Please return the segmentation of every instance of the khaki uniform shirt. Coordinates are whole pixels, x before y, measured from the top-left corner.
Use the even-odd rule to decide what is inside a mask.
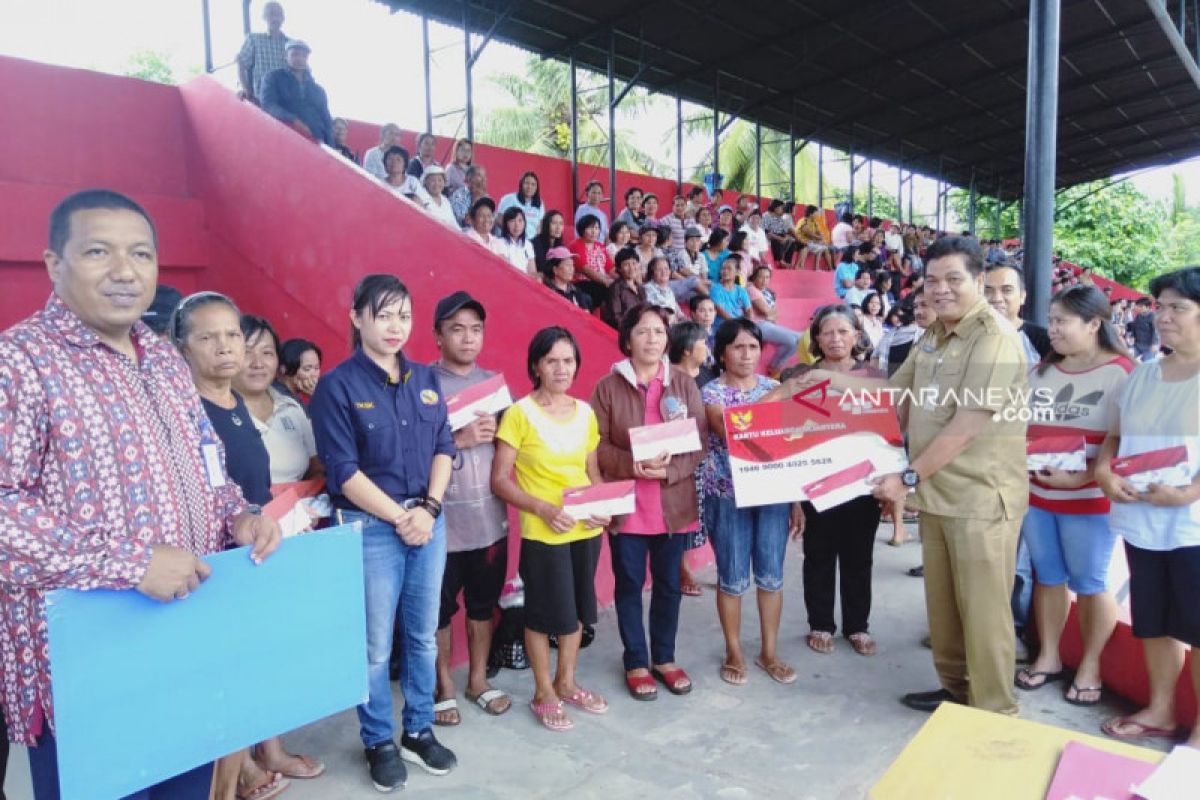
[[[919,510],[950,517],[992,520],[1021,519],[1029,503],[1026,464],[1026,410],[1028,398],[1027,365],[1018,332],[981,298],[949,333],[938,319],[912,347],[906,360],[890,379],[891,386],[909,391],[907,435],[911,459],[918,458],[960,409],[992,411],[994,417],[963,452],[919,484],[915,497]]]

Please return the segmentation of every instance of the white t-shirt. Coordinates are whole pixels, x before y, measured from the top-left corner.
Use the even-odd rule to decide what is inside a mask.
[[[1137,364],[1118,398],[1121,437],[1118,456],[1127,456],[1179,445],[1187,446],[1189,470],[1193,476],[1200,472],[1200,376],[1178,382],[1163,382],[1160,361]],[[1131,545],[1146,550],[1163,551],[1200,545],[1200,501],[1186,506],[1162,507],[1145,502],[1115,503],[1111,504],[1110,527]]]
[[[486,241],[474,228],[469,228],[464,231],[468,237],[484,248],[508,261],[507,247],[506,242],[499,237],[489,234]]]
[[[422,189],[421,199],[424,203],[424,208],[429,215],[438,221],[455,230],[461,230],[455,217],[452,206],[448,199],[443,196],[435,199]]]
[[[834,227],[831,232],[831,241],[833,246],[840,249],[844,249],[850,245],[850,239],[853,230],[850,224],[839,222]]]
[[[770,243],[765,231],[761,227],[757,230],[752,229],[748,224],[741,227],[740,231],[746,233],[752,256],[761,260],[764,254],[770,251]]]
[[[251,415],[255,426],[261,435],[270,459],[271,483],[276,484],[300,481],[307,471],[312,457],[317,454],[311,423],[303,407],[299,402],[271,387],[269,391],[274,404],[271,416],[266,423]]]
[[[502,257],[523,274],[527,274],[528,264],[535,256],[532,245],[528,240],[518,242],[509,240],[503,237],[493,237],[502,244]]]

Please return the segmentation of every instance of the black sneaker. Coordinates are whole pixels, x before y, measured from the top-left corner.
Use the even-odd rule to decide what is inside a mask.
[[[417,764],[433,775],[447,775],[457,764],[457,759],[453,752],[439,743],[436,739],[430,727],[415,736],[404,734],[401,740],[401,755],[404,760]]]
[[[389,792],[397,788],[404,788],[407,776],[407,771],[394,740],[365,750],[371,779],[376,789],[381,792]]]

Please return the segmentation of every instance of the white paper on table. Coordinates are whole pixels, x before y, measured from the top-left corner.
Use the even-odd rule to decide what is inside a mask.
[[[1146,800],[1194,800],[1197,796],[1200,779],[1200,749],[1178,744],[1159,764],[1156,770],[1134,790],[1137,796]]]
[[[499,373],[491,377],[468,387],[456,395],[447,399],[448,420],[452,431],[457,431],[474,421],[480,411],[493,416],[513,404],[513,402],[503,374]]]
[[[701,450],[701,443],[695,418],[689,417],[662,423],[630,428],[629,433],[632,457],[635,462],[651,460],[665,452],[671,455],[677,455]]]
[[[633,513],[636,507],[634,480],[611,482],[584,487],[569,488],[563,491],[563,510],[579,522],[595,516],[604,517],[614,517]]]

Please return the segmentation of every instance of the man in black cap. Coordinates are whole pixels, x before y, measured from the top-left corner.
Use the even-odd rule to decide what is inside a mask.
[[[493,634],[493,617],[507,574],[508,527],[506,505],[491,492],[490,482],[497,418],[487,411],[476,411],[474,420],[454,431],[454,443],[458,451],[450,483],[443,498],[448,554],[442,583],[438,630],[437,685],[434,708],[436,725],[457,725],[461,720],[455,697],[455,686],[451,671],[452,649],[451,621],[457,610],[460,591],[465,605],[469,663],[465,697],[492,716],[505,713],[511,706],[509,695],[487,683],[487,661]],[[452,398],[465,390],[496,375],[475,363],[484,342],[485,307],[462,290],[441,299],[434,313],[434,331],[441,356],[433,365],[445,397]]]
[[[308,66],[308,60],[311,49],[303,40],[289,39],[285,46],[287,66],[269,72],[264,79],[260,98],[263,110],[303,135],[318,142],[333,146],[333,124],[325,90],[316,83]]]

